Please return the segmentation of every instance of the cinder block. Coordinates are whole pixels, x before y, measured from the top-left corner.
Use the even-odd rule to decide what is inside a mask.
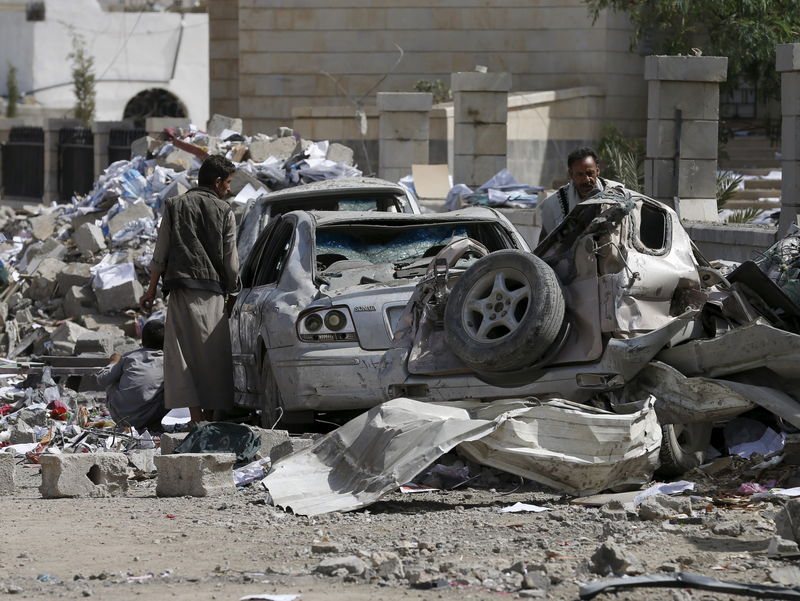
[[[218,137],[226,129],[241,133],[242,131],[242,118],[234,118],[219,114],[214,114],[208,122],[207,130],[208,136]]]
[[[476,124],[472,126],[464,124],[455,124],[454,141],[455,153],[466,155],[472,154],[479,155],[505,155],[507,151],[507,128],[505,123],[494,123],[490,124]]]
[[[16,463],[14,453],[0,452],[0,496],[11,495],[15,492],[15,467]]]
[[[250,426],[250,428],[256,435],[260,437],[261,442],[261,446],[258,453],[260,457],[258,458],[272,457],[273,449],[279,445],[290,440],[287,430],[271,430]]]
[[[645,80],[652,80],[690,81],[695,82],[723,82],[727,80],[728,57],[696,56],[646,56],[645,61]]]
[[[377,95],[377,106],[379,111],[422,112],[426,112],[432,109],[432,94],[419,92],[379,92]]]
[[[675,109],[681,109],[683,120],[719,120],[719,84],[713,83],[669,81],[649,81],[648,86],[647,119],[675,119]]]
[[[147,218],[154,219],[154,215],[152,210],[148,205],[143,202],[135,202],[126,209],[113,216],[108,222],[109,236],[113,238],[116,233],[124,228],[129,222],[142,218]],[[185,168],[188,169],[191,163]],[[194,155],[188,155],[191,157]]]
[[[459,93],[454,96],[454,123],[506,123],[508,119],[508,102],[506,93],[490,93]]]
[[[122,495],[127,491],[128,461],[123,453],[80,453],[78,454],[43,455],[40,460],[42,471],[42,481],[40,492],[43,498],[81,497],[104,497]]]
[[[72,286],[68,289],[66,294],[63,299],[63,308],[67,316],[77,319],[96,307],[96,298],[93,291],[87,287]]]
[[[106,289],[99,289],[95,290],[98,307],[101,313],[119,312],[128,309],[138,307],[139,300],[144,291],[140,283],[136,280],[132,280],[116,286]]]
[[[785,116],[800,116],[800,71],[796,72],[789,72],[781,74],[781,113]]]
[[[188,436],[188,432],[180,432],[178,433],[165,433],[161,435],[160,443],[161,453],[162,456],[170,455],[174,453],[174,449]]]
[[[718,152],[718,121],[690,120],[682,123],[680,155],[684,159],[716,159]],[[675,136],[677,125],[675,119],[650,119],[647,123],[647,158],[672,159],[675,153]]]
[[[460,72],[451,74],[451,88],[454,94],[458,92],[480,92],[484,91],[507,92],[511,89],[511,74],[506,72],[480,73],[482,72]]]
[[[68,290],[73,286],[81,287],[90,284],[92,279],[91,269],[91,265],[84,263],[76,263],[68,263],[56,276],[59,289],[62,293]]]
[[[214,496],[235,492],[236,488],[233,479],[232,471],[236,456],[232,453],[187,453],[153,457],[158,473],[156,492],[157,496],[164,497],[187,496],[199,497]]]
[[[781,137],[781,152],[783,161],[800,161],[800,116],[791,116],[784,114],[782,118]]]
[[[273,464],[278,460],[294,453],[308,448],[312,446],[315,440],[308,438],[304,438],[290,437],[289,439],[275,446],[271,451],[270,458]]]
[[[800,71],[800,43],[791,43],[787,44],[781,44],[776,46],[776,70],[780,72],[795,71]]]
[[[379,139],[384,140],[421,140],[427,142],[430,136],[429,129],[429,121],[426,113],[412,113],[390,113],[382,114],[379,120]]]
[[[84,223],[76,230],[72,237],[73,241],[81,252],[86,255],[91,255],[107,248],[101,228],[93,223]]]
[[[30,281],[30,286],[26,292],[26,296],[35,300],[41,300],[49,298],[53,296],[56,290],[58,273],[66,267],[67,264],[56,258],[47,257],[39,262]]]

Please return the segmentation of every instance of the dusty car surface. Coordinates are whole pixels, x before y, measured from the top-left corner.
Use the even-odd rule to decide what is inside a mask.
[[[321,181],[288,188],[264,194],[249,202],[245,210],[237,232],[237,248],[240,260],[244,261],[259,234],[273,217],[295,210],[313,210],[336,211],[340,210],[396,212],[418,214],[420,210],[415,198],[401,185],[377,178],[361,177],[347,177]]]
[[[796,316],[800,314],[785,295],[776,301],[780,290],[752,274],[745,264],[727,279],[711,267],[693,247],[674,210],[644,196],[612,189],[582,203],[527,258],[509,250],[490,254],[466,270],[442,276],[436,295],[433,275],[421,284],[415,299],[416,323],[401,337],[407,349],[407,371],[421,380],[466,367],[488,384],[508,387],[508,397],[522,392],[539,398],[558,397],[625,414],[653,399],[663,431],[662,456],[663,474],[678,474],[700,463],[709,442],[712,425],[760,405],[795,427],[800,427],[800,384],[793,368],[800,350]],[[511,314],[503,311],[519,289],[549,289],[548,301]]]
[[[310,419],[314,411],[365,409],[413,390],[420,397],[443,400],[471,396],[477,398],[495,398],[508,395],[507,390],[481,382],[473,375],[435,378],[432,382],[408,382],[409,373],[401,373],[395,380],[384,372],[395,344],[393,338],[415,288],[433,265],[446,266],[450,272],[463,271],[483,255],[500,250],[529,251],[525,241],[504,217],[492,209],[472,208],[449,213],[420,215],[389,213],[295,211],[276,217],[258,239],[241,272],[244,287],[232,310],[231,331],[237,403],[264,411],[264,423],[271,424],[283,415],[284,422]]]

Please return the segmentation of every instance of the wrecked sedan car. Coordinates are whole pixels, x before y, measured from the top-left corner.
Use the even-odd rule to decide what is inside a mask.
[[[241,261],[245,260],[259,234],[274,217],[295,210],[312,210],[335,211],[343,210],[393,212],[418,214],[420,210],[415,198],[408,190],[399,184],[376,178],[364,177],[347,177],[321,181],[288,188],[264,194],[248,202],[237,232],[237,248]]]
[[[697,253],[674,211],[653,199],[614,188],[578,205],[530,256],[514,251],[497,251],[475,262],[469,269],[437,274],[432,272],[422,280],[404,317],[407,327],[399,329],[395,361],[388,361],[385,376],[390,381],[405,372],[412,375],[406,381],[431,382],[466,369],[488,384],[507,388],[509,398],[524,393],[543,399],[553,397],[589,404],[618,413],[630,413],[653,400],[664,433],[661,449],[662,474],[675,475],[699,464],[709,443],[713,423],[731,418],[759,405],[800,428],[800,388],[792,367],[800,356],[800,337],[785,298],[776,303],[777,288],[753,277],[751,268],[724,278]]]
[[[401,373],[389,383],[385,378],[385,364],[392,359],[393,337],[416,286],[434,264],[451,273],[464,270],[481,257],[494,251],[507,250],[529,254],[525,241],[506,218],[493,209],[473,208],[447,213],[420,215],[393,213],[295,211],[275,217],[260,236],[240,271],[244,287],[232,309],[231,322],[236,403],[262,411],[262,422],[271,426],[281,417],[284,424],[312,421],[315,411],[363,410],[395,397],[410,394],[432,400],[448,400],[469,397],[493,399],[509,395],[506,389],[486,384],[473,375],[436,378],[434,382],[409,382],[409,374]]]

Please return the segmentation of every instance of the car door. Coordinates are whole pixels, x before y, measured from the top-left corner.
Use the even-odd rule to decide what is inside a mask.
[[[248,406],[257,406],[260,381],[261,344],[270,349],[269,327],[264,327],[263,320],[269,318],[272,298],[276,292],[278,283],[293,242],[294,218],[281,216],[272,221],[257,242],[242,272],[243,290],[233,308],[231,324],[232,338],[238,342],[233,344],[234,377],[238,403]]]

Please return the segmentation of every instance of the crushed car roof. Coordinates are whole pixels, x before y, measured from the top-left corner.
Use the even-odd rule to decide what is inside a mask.
[[[481,220],[494,221],[503,221],[502,216],[493,210],[482,207],[472,207],[461,210],[441,213],[429,213],[421,214],[399,213],[367,211],[294,211],[288,214],[296,213],[303,214],[315,221],[317,226],[321,226],[338,223],[359,222],[357,221],[369,222],[373,221],[388,222],[426,223]]]
[[[349,177],[325,180],[288,188],[266,194],[263,198],[268,201],[276,201],[313,196],[319,196],[329,194],[339,194],[343,192],[360,192],[364,191],[406,194],[406,189],[400,185],[383,179],[366,177]]]

